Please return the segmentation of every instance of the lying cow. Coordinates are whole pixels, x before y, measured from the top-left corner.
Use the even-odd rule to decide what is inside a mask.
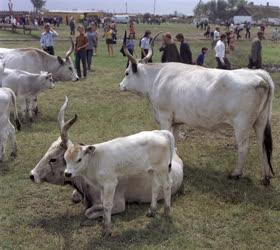
[[[75,202],[79,201],[81,197],[84,204],[87,209],[86,214],[89,218],[94,218],[103,216],[103,213],[96,213],[93,215],[90,208],[95,205],[101,203],[101,191],[95,186],[90,185],[85,178],[81,177],[65,178],[64,173],[65,167],[64,154],[67,148],[73,144],[68,138],[68,130],[76,120],[75,118],[66,122],[64,120],[64,114],[68,101],[66,97],[65,102],[61,108],[58,116],[58,120],[60,131],[60,137],[54,142],[52,144],[44,156],[30,173],[30,179],[36,183],[46,182],[59,185],[69,184],[75,188],[73,198]],[[151,182],[151,176],[148,173],[138,174],[128,179],[121,179],[116,188],[112,210],[112,214],[116,214],[124,211],[126,202],[137,202],[144,203],[151,202],[152,193]],[[172,194],[175,194],[181,186],[183,178],[183,165],[182,161],[174,151],[173,156],[170,176],[172,184],[171,190]],[[164,194],[160,193],[158,199],[162,199]]]
[[[22,114],[28,115],[30,120],[33,121],[33,109],[32,111],[33,104],[33,100],[42,92],[50,88],[54,87],[52,75],[51,73],[43,72],[39,74],[35,74],[20,70],[11,69],[5,68],[4,63],[0,64],[0,86],[9,88],[13,90],[17,97],[20,103],[21,111]]]
[[[229,124],[234,128],[236,140],[238,148],[238,157],[237,166],[230,177],[237,179],[242,176],[244,166],[245,158],[247,154],[249,145],[249,133],[252,127],[256,133],[262,167],[262,184],[269,185],[270,179],[274,173],[271,163],[272,147],[271,124],[272,101],[274,93],[274,84],[271,78],[267,72],[262,70],[257,70],[241,69],[229,71],[217,69],[210,69],[197,66],[177,63],[163,63],[147,64],[138,62],[125,47],[124,50],[130,61],[129,67],[125,70],[125,76],[119,86],[122,91],[126,90],[143,94],[149,98],[154,114],[155,120],[160,124],[160,128],[172,131],[177,124],[186,124],[195,128],[202,128],[211,130],[220,128],[224,124]],[[152,56],[152,50],[151,48],[144,63]]]
[[[14,113],[14,118],[16,125],[17,129],[20,130],[21,126],[18,117],[16,103],[16,97],[12,90],[8,88],[0,88],[0,162],[2,162],[4,158],[5,154],[5,149],[6,143],[9,137],[11,137],[10,138],[12,142],[12,151],[11,155],[12,157],[16,157],[17,153],[17,145],[16,140],[15,129],[11,122],[10,121],[10,109],[13,109]]]

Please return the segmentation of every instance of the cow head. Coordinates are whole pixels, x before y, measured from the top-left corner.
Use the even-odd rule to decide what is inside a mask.
[[[65,177],[69,178],[72,177],[80,176],[83,171],[86,170],[86,166],[88,165],[88,160],[91,159],[95,152],[95,147],[92,145],[87,145],[87,146],[77,144],[79,145],[73,145],[69,146],[64,155],[65,160],[66,162]]]
[[[52,73],[45,72],[41,71],[39,76],[41,85],[41,90],[45,90],[50,88],[54,88],[55,87],[53,79]]]
[[[33,182],[37,183],[46,182],[54,184],[63,185],[65,182],[64,171],[66,166],[64,158],[64,154],[68,146],[73,143],[68,139],[68,131],[71,126],[76,122],[77,116],[71,119],[64,123],[64,112],[67,107],[68,103],[68,98],[66,97],[65,101],[61,108],[58,116],[58,120],[60,132],[60,137],[56,141],[52,143],[48,150],[42,158],[31,172],[30,174],[30,178]]]
[[[119,84],[120,86],[120,90],[122,91],[126,91],[126,90],[135,92],[140,93],[144,93],[145,85],[145,79],[146,75],[145,68],[145,64],[149,61],[153,54],[153,48],[155,39],[163,32],[160,32],[155,36],[151,42],[151,45],[148,54],[144,58],[140,60],[136,60],[131,54],[126,47],[126,30],[125,33],[123,44],[123,48],[124,54],[128,57],[129,61],[129,64],[125,71],[125,76],[121,83]]]
[[[57,56],[57,59],[60,66],[56,73],[55,74],[55,80],[68,81],[72,80],[73,81],[78,81],[79,79],[75,68],[70,56],[74,51],[74,43],[72,37],[70,37],[71,46],[69,50],[66,53],[66,58],[64,59],[59,56]]]

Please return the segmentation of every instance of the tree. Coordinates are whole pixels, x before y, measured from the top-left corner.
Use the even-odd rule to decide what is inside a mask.
[[[36,12],[38,12],[41,8],[42,10],[42,6],[43,8],[46,3],[46,0],[31,0],[31,2],[33,5]]]

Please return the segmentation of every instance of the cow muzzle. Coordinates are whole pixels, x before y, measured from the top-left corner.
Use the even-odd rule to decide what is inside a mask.
[[[66,178],[71,178],[72,177],[72,173],[66,172],[64,174]]]
[[[38,184],[42,182],[39,176],[36,172],[32,171],[31,170],[30,176],[29,176],[31,181],[35,183],[39,183]]]

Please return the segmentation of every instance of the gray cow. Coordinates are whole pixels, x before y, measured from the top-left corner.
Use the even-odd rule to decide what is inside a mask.
[[[88,218],[95,219],[91,216],[92,212],[91,207],[101,203],[101,195],[99,189],[88,183],[83,177],[65,178],[64,175],[64,171],[66,167],[65,161],[63,156],[69,146],[73,145],[68,136],[68,130],[77,121],[77,116],[66,122],[64,120],[64,115],[68,102],[67,96],[65,102],[61,108],[58,116],[58,120],[60,131],[60,137],[54,142],[52,144],[46,153],[31,172],[30,174],[30,178],[33,182],[38,183],[46,182],[59,185],[69,184],[76,189],[73,194],[73,201],[78,202],[81,200],[87,209],[85,214]],[[125,202],[137,202],[144,203],[151,202],[152,195],[151,186],[151,177],[147,174],[141,174],[128,179],[125,179],[119,182],[115,193],[112,214],[116,214],[125,211]],[[174,195],[181,186],[183,179],[183,162],[174,151],[171,171],[170,173],[172,185],[171,191]],[[163,199],[163,194],[160,192],[159,199]],[[102,216],[101,212],[98,216]]]

